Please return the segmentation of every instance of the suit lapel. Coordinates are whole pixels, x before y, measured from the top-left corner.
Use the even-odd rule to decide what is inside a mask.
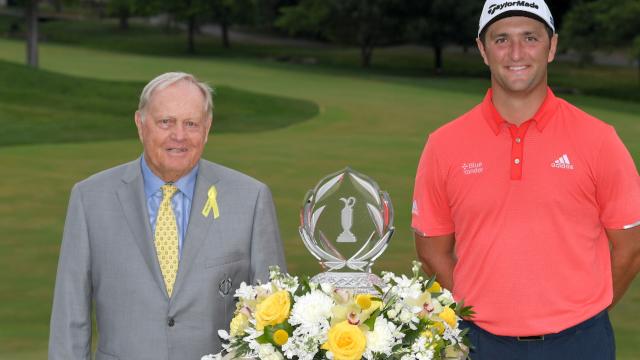
[[[218,219],[213,219],[211,212],[207,218],[203,216],[202,211],[208,199],[208,194],[209,188],[220,180],[208,165],[201,160],[196,180],[194,194],[192,202],[187,230],[184,241],[176,281],[174,288],[174,295],[179,293],[191,268],[193,267],[200,250],[208,237],[207,234],[215,229]],[[225,210],[221,209],[221,213]],[[220,196],[218,193],[218,200]]]
[[[122,179],[123,183],[117,191],[118,197],[120,203],[127,222],[134,236],[134,240],[143,258],[159,287],[166,293],[164,282],[161,273],[153,241],[144,191],[144,186],[143,179],[140,167],[140,161],[139,159],[130,163]]]

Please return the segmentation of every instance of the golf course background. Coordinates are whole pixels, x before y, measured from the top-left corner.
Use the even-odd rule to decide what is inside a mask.
[[[374,178],[391,196],[396,212],[396,232],[387,251],[376,264],[375,271],[409,272],[415,253],[409,222],[414,172],[427,134],[446,122],[462,114],[481,100],[489,84],[488,79],[403,77],[234,58],[215,59],[137,55],[50,44],[41,45],[41,70],[27,70],[23,67],[24,43],[0,39],[0,69],[0,100],[0,163],[3,175],[0,181],[0,304],[0,359],[46,359],[48,326],[58,253],[69,192],[73,184],[100,170],[128,161],[140,155],[141,148],[132,122],[138,94],[147,81],[162,72],[179,70],[193,73],[216,88],[213,132],[203,157],[244,172],[268,184],[273,192],[290,273],[312,275],[320,270],[302,244],[297,231],[300,207],[305,193],[325,175],[349,166]],[[640,104],[594,97],[558,94],[592,114],[614,125],[638,164],[640,157]],[[618,347],[618,358],[624,360],[640,359],[640,285],[636,280],[625,297],[611,313]]]

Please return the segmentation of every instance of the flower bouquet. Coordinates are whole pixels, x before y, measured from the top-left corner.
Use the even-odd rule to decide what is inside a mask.
[[[325,284],[318,284],[283,273],[276,267],[270,268],[270,282],[253,286],[241,284],[234,296],[238,298],[236,311],[230,325],[230,331],[219,330],[219,335],[223,341],[223,353],[204,356],[201,360],[218,359],[297,359],[301,360],[324,359],[344,360],[369,359],[421,359],[467,359],[469,345],[465,331],[457,327],[462,318],[473,316],[471,308],[455,302],[450,292],[439,285],[434,278],[425,279],[419,275],[420,263],[413,262],[413,277],[397,276],[389,272],[382,272],[382,287],[375,287],[379,294],[352,294]]]

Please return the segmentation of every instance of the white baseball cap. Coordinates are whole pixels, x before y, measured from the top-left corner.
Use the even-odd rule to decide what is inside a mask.
[[[551,28],[555,34],[554,19],[547,5],[544,0],[520,0],[516,1],[494,0],[487,0],[484,5],[479,22],[478,37],[483,30],[494,22],[503,18],[513,16],[523,16],[532,18],[542,22]]]

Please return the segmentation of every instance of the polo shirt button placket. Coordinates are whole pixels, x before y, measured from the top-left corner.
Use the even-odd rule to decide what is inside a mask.
[[[511,180],[520,180],[522,177],[523,147],[523,140],[528,128],[531,124],[531,119],[518,126],[511,124],[508,125],[509,133],[510,131],[512,141],[511,154],[511,162],[512,160],[510,175]]]

